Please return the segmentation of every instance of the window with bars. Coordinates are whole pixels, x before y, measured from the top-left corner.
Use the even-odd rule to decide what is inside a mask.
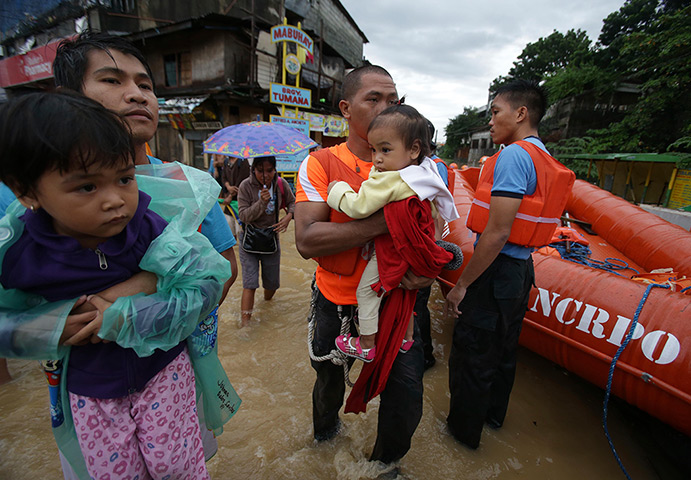
[[[165,86],[170,87],[177,87],[191,84],[191,58],[189,52],[180,52],[178,53],[168,54],[163,57],[164,62]]]

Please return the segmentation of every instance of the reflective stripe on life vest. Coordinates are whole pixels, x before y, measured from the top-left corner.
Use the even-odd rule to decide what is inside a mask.
[[[547,223],[560,224],[560,218],[546,217],[538,217],[518,212],[515,217],[516,218],[536,223]],[[490,205],[488,203],[481,201],[475,198],[472,203],[478,206],[489,210]]]

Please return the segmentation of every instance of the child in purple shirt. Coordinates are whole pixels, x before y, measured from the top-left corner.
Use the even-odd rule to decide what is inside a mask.
[[[50,359],[35,343],[41,343],[40,335],[32,338],[22,321],[22,308],[47,306],[54,302],[73,300],[76,323],[48,324],[66,347],[58,347],[65,375],[64,411],[53,411],[53,423],[72,430],[55,437],[79,477],[162,478],[166,476],[208,479],[196,413],[195,377],[186,341],[199,321],[216,305],[229,269],[202,235],[192,231],[187,237],[148,207],[152,198],[138,189],[134,166],[134,151],[126,123],[96,102],[76,94],[34,93],[7,103],[0,113],[0,179],[14,191],[21,205],[13,204],[0,224],[0,285],[1,289],[0,352],[4,355]],[[111,298],[108,290],[138,275],[152,275],[144,269],[157,275],[156,288],[131,297]],[[77,445],[82,458],[73,459]]]

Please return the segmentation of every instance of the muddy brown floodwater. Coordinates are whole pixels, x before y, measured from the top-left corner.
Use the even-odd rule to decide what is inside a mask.
[[[316,445],[311,436],[311,392],[314,375],[309,363],[306,341],[310,285],[315,264],[296,254],[292,226],[281,239],[283,249],[281,287],[269,303],[258,293],[253,324],[243,330],[238,328],[241,280],[237,281],[220,311],[220,357],[232,383],[244,402],[219,438],[219,452],[207,463],[212,479],[332,479],[353,480],[373,478],[382,471],[366,460],[374,443],[378,402],[375,398],[365,415],[343,415],[344,431],[331,441]],[[435,284],[430,301],[436,365],[425,373],[423,418],[413,438],[411,451],[401,460],[399,478],[416,479],[599,479],[625,478],[610,449],[601,424],[603,391],[527,350],[520,348],[517,376],[505,425],[501,430],[485,430],[479,450],[471,451],[454,441],[445,430],[445,419],[448,412],[448,362],[452,322],[442,317],[443,298]],[[62,479],[56,447],[50,429],[46,382],[37,361],[9,360],[13,381],[0,387],[0,480]],[[622,462],[632,478],[670,480],[691,478],[674,460],[675,450],[659,445],[642,426],[646,417],[616,400],[609,405],[609,430]],[[664,430],[657,437],[671,436]]]

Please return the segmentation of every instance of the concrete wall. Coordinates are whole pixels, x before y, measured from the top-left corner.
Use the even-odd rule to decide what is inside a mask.
[[[656,215],[666,220],[671,223],[678,225],[688,231],[691,231],[691,213],[674,210],[651,205],[641,204],[640,207],[647,211]]]
[[[276,78],[281,70],[276,57],[280,43],[272,43],[270,32],[260,31],[257,43],[257,81],[261,88],[270,89],[270,82],[281,82]]]

